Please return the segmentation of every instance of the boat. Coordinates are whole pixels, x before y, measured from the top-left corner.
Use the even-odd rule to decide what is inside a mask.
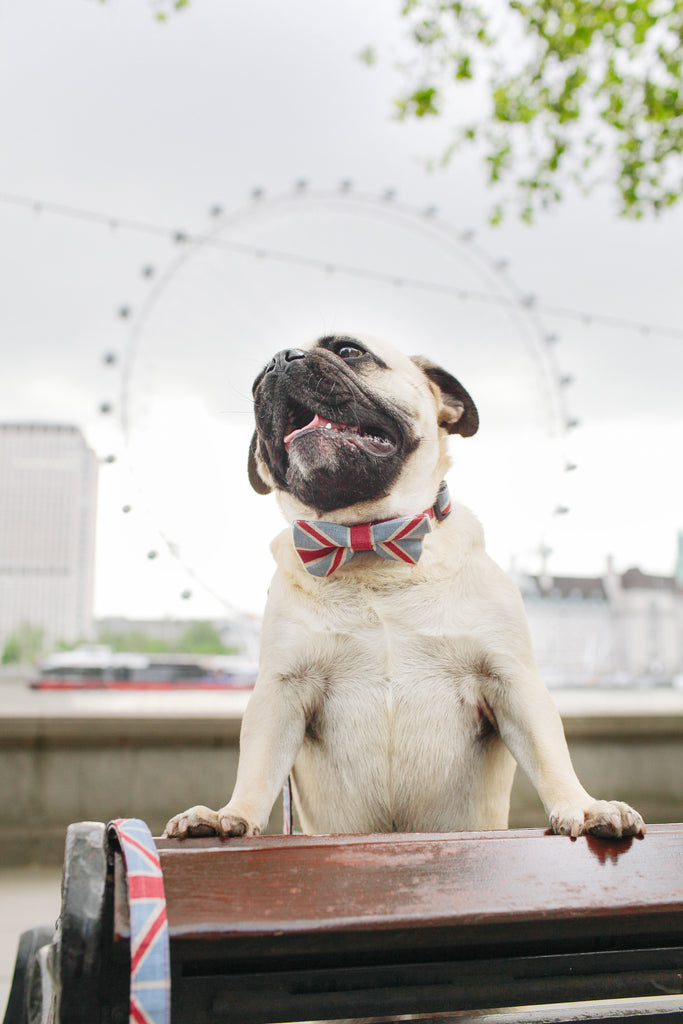
[[[255,660],[238,655],[148,654],[133,652],[116,652],[109,645],[95,644],[83,644],[72,650],[54,653],[40,662],[38,675],[28,683],[31,688],[39,690],[152,690],[213,689],[248,690],[254,687],[258,666]]]

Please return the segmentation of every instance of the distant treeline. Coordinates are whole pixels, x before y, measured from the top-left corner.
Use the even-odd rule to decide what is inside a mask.
[[[225,654],[234,654],[238,649],[223,645],[219,632],[209,621],[193,621],[188,623],[186,628],[175,642],[148,634],[141,630],[132,630],[120,632],[101,631],[96,642],[108,645],[116,652],[159,653],[183,653],[200,655]],[[47,653],[44,644],[44,630],[28,623],[22,625],[7,638],[0,660],[4,664],[31,664]],[[80,639],[74,642],[60,641],[55,645],[57,650],[68,651],[92,640]]]

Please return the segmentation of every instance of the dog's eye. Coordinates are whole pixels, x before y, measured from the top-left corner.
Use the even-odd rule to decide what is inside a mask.
[[[346,343],[341,345],[337,348],[336,353],[339,357],[347,361],[353,360],[359,358],[365,354],[365,351],[356,346]]]

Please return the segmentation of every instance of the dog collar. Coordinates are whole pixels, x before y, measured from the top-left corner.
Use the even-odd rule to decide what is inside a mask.
[[[450,514],[452,505],[446,482],[442,480],[434,506],[412,517],[399,517],[366,524],[347,526],[326,521],[295,520],[292,526],[294,547],[306,571],[315,576],[327,577],[353,558],[358,551],[373,551],[381,557],[415,565],[421,556],[424,536],[432,530],[434,521],[439,522]]]

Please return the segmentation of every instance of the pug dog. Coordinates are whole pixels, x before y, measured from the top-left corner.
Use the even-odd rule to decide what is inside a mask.
[[[259,674],[243,720],[237,781],[230,801],[217,811],[199,805],[171,817],[164,835],[177,838],[212,833],[223,836],[259,835],[289,774],[302,830],[311,834],[498,830],[507,828],[511,786],[518,763],[538,791],[554,833],[608,837],[633,836],[644,833],[643,818],[624,802],[597,800],[582,787],[572,766],[560,718],[537,669],[520,592],[485,552],[482,528],[472,512],[450,500],[444,481],[449,468],[448,435],[473,436],[478,428],[478,412],[468,392],[451,374],[423,357],[408,357],[376,338],[325,336],[307,346],[278,352],[254,381],[253,392],[256,427],[249,454],[249,480],[259,495],[273,491],[290,526],[271,545],[277,566],[264,614]]]

